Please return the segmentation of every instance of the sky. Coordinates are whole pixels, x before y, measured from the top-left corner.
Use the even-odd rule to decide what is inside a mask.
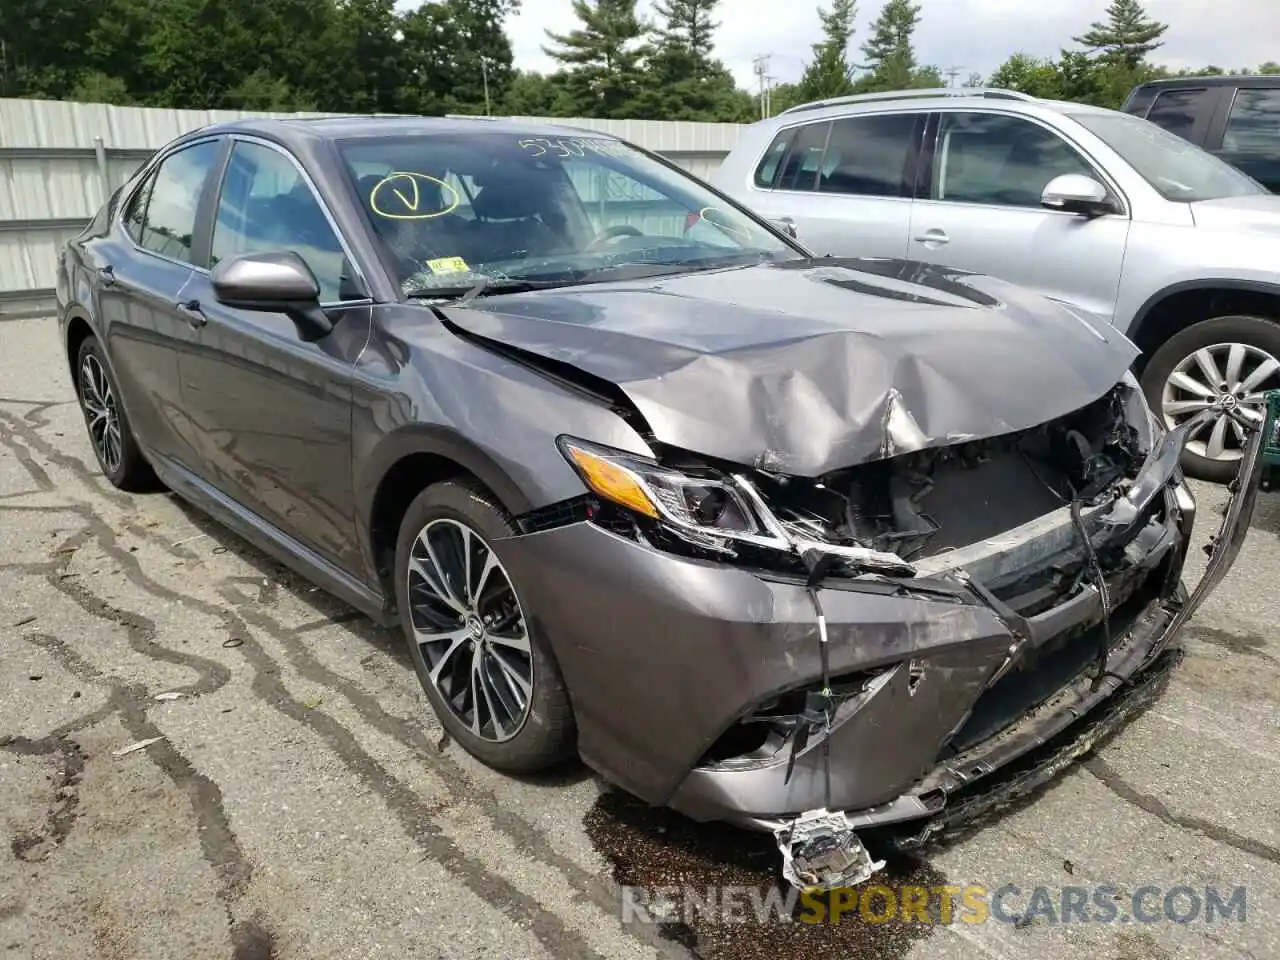
[[[920,63],[959,69],[958,82],[963,83],[971,71],[988,77],[1010,54],[1020,51],[1039,56],[1056,56],[1061,46],[1071,46],[1071,37],[1085,32],[1090,22],[1101,18],[1109,0],[1070,0],[1064,4],[1039,0],[918,0],[922,12],[914,43]],[[1151,58],[1172,67],[1216,65],[1226,68],[1253,66],[1280,58],[1280,4],[1277,0],[1146,0],[1148,15],[1170,25],[1161,48]],[[756,89],[752,58],[770,53],[770,71],[775,83],[796,81],[811,57],[811,44],[821,39],[816,0],[721,0],[718,15],[717,54],[744,88]],[[548,72],[556,66],[542,51],[548,29],[563,33],[576,25],[569,0],[522,0],[522,11],[508,24],[518,68]],[[855,57],[883,0],[861,0],[853,44]],[[638,9],[649,9],[650,0],[639,0]]]

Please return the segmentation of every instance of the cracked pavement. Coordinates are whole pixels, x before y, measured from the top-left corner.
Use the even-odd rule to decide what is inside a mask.
[[[99,476],[73,396],[54,321],[0,321],[0,829],[0,956],[18,958],[538,958],[684,957],[694,945],[702,957],[1021,958],[1151,960],[1280,956],[1280,645],[1275,584],[1280,578],[1280,497],[1264,496],[1239,562],[1187,629],[1188,656],[1159,700],[1119,735],[996,822],[890,870],[891,882],[1020,886],[1248,887],[1245,922],[1130,924],[845,924],[825,927],[700,925],[695,931],[622,924],[618,883],[772,884],[776,864],[768,841],[641,808],[576,764],[551,776],[521,780],[492,773],[446,740],[424,701],[397,633],[382,630],[167,494],[123,495]],[[1222,491],[1200,485],[1202,538],[1216,519]]]

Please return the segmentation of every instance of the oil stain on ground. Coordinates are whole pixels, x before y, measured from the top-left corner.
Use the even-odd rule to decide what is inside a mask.
[[[747,888],[766,898],[771,890],[784,902],[790,889],[780,874],[780,857],[771,837],[717,824],[698,824],[668,810],[654,809],[616,789],[605,790],[583,823],[594,846],[612,865],[614,881],[620,886],[690,888],[704,894],[717,887]],[[790,923],[774,917],[762,924],[750,906],[737,912],[738,923],[697,911],[684,911],[679,923],[661,923],[660,934],[683,945],[703,960],[808,960],[812,958],[856,957],[860,960],[902,960],[914,943],[931,935],[936,926],[920,922],[867,922],[856,909],[844,914],[838,923],[801,922],[802,914],[812,919],[815,913],[798,900]],[[909,885],[930,889],[948,883],[942,874],[920,860],[882,854],[889,865],[868,883],[897,889]],[[937,920],[936,902],[931,902],[931,911]],[[881,903],[875,912],[885,912]]]

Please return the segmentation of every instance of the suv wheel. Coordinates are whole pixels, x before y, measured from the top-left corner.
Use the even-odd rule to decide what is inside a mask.
[[[396,553],[395,575],[398,610],[413,662],[429,701],[444,728],[463,748],[493,768],[513,773],[531,773],[547,767],[573,753],[575,727],[568,694],[551,650],[537,630],[520,590],[492,544],[517,532],[506,512],[479,488],[460,482],[446,482],[430,486],[412,502],[401,524]]]
[[[1263,317],[1223,316],[1199,322],[1179,332],[1156,350],[1143,372],[1142,384],[1149,403],[1171,429],[1209,408],[1217,414],[1188,440],[1182,466],[1191,477],[1221,483],[1229,482],[1235,475],[1248,436],[1246,425],[1261,425],[1265,416],[1265,391],[1280,388],[1280,325]]]

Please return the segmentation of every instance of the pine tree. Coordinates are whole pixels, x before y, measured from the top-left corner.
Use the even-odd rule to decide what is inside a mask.
[[[645,67],[643,88],[632,107],[632,116],[643,119],[696,120],[734,122],[749,118],[751,111],[747,95],[737,89],[731,73],[712,55],[715,29],[720,25],[712,19],[719,0],[658,0],[653,6],[660,19],[651,31],[652,45]]]
[[[564,68],[567,92],[575,113],[584,116],[607,118],[627,116],[631,102],[640,90],[642,78],[640,64],[645,52],[642,41],[646,27],[636,12],[636,0],[573,0],[573,10],[582,25],[563,35],[547,31],[547,35],[557,46],[553,48],[544,47],[544,52]]]
[[[659,46],[684,51],[691,59],[697,73],[703,73],[712,63],[713,33],[720,25],[712,19],[715,10],[721,0],[655,0],[654,9],[660,19],[654,32]]]
[[[871,90],[894,90],[910,88],[916,84],[917,66],[911,40],[920,18],[920,7],[909,0],[888,0],[871,29],[873,33],[861,49],[867,60],[866,68],[870,73],[868,85]]]
[[[813,45],[814,59],[806,68],[796,88],[801,102],[817,100],[849,94],[852,90],[852,68],[848,61],[847,52],[853,34],[857,0],[834,0],[829,10],[819,8],[818,12],[822,25],[823,41]]]
[[[1100,53],[1103,59],[1135,71],[1148,54],[1164,44],[1160,39],[1169,26],[1149,18],[1139,0],[1114,0],[1106,10],[1107,22],[1093,22],[1089,31],[1080,37],[1074,37],[1075,41],[1090,50]]]

